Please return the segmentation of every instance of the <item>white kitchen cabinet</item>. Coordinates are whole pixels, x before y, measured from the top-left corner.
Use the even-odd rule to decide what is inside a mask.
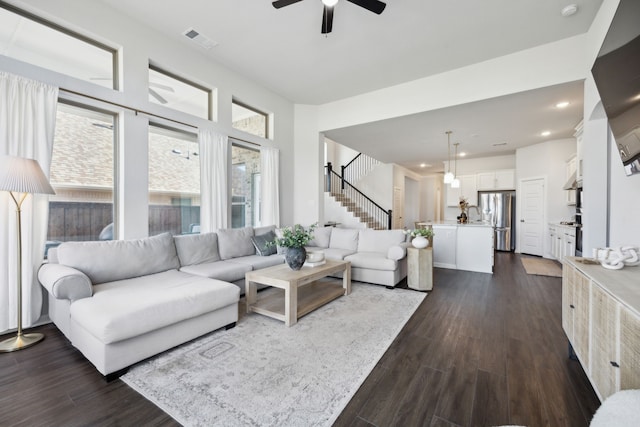
[[[494,255],[494,231],[492,227],[466,226],[460,225],[457,231],[456,264],[457,270],[462,270],[489,273],[493,273]]]
[[[433,240],[433,265],[436,267],[471,271],[489,273],[493,273],[494,255],[494,229],[490,226],[471,224],[450,225],[446,224],[433,224],[434,235]]]
[[[437,225],[433,224],[433,230],[434,234],[433,239],[433,265],[436,267],[456,269],[456,258],[457,226],[453,225]]]
[[[477,173],[477,190],[480,191],[503,190],[515,190],[515,169],[506,169],[504,170],[499,170],[488,172]]]
[[[549,224],[548,230],[550,241],[550,252],[553,258],[561,262],[565,256],[575,256],[576,234],[576,230],[574,226],[570,226],[557,224]]]
[[[447,187],[447,206],[452,207],[459,207],[460,197],[465,197],[470,206],[477,206],[478,202],[477,191],[476,175],[465,175],[456,177],[460,180],[460,188],[452,188],[449,184]]]

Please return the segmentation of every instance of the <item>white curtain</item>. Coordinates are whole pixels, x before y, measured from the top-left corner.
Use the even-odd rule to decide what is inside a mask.
[[[260,147],[261,157],[261,225],[274,225],[279,226],[280,217],[279,210],[279,150],[271,147]]]
[[[53,144],[58,94],[58,88],[0,71],[0,154],[36,159],[47,177],[49,176]],[[47,231],[48,213],[48,195],[33,194],[28,196],[22,206],[22,228],[23,326],[29,327],[40,317],[42,304],[42,291],[37,279],[37,270],[42,262]],[[17,327],[17,235],[16,206],[7,192],[0,192],[0,332]]]
[[[228,136],[207,129],[199,131],[201,187],[201,209],[200,214],[201,232],[210,232],[222,228],[227,228],[228,222],[228,186],[227,182],[228,160]]]

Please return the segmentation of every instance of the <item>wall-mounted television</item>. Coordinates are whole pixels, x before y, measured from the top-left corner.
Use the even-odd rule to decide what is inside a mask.
[[[640,173],[640,0],[621,0],[597,58],[591,70],[607,116],[626,174]]]

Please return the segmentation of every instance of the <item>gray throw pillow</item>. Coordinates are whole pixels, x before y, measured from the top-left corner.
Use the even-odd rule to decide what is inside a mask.
[[[268,256],[276,253],[277,249],[275,244],[268,244],[269,242],[273,242],[276,238],[274,231],[270,231],[266,233],[256,236],[252,236],[251,240],[256,249],[257,253],[261,256]]]

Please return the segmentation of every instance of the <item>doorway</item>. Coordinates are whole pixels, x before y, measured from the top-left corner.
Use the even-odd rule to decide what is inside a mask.
[[[519,187],[520,199],[520,219],[518,235],[520,252],[526,254],[542,256],[544,251],[543,239],[544,235],[545,211],[545,202],[546,198],[545,191],[546,178],[533,178],[520,180]]]

